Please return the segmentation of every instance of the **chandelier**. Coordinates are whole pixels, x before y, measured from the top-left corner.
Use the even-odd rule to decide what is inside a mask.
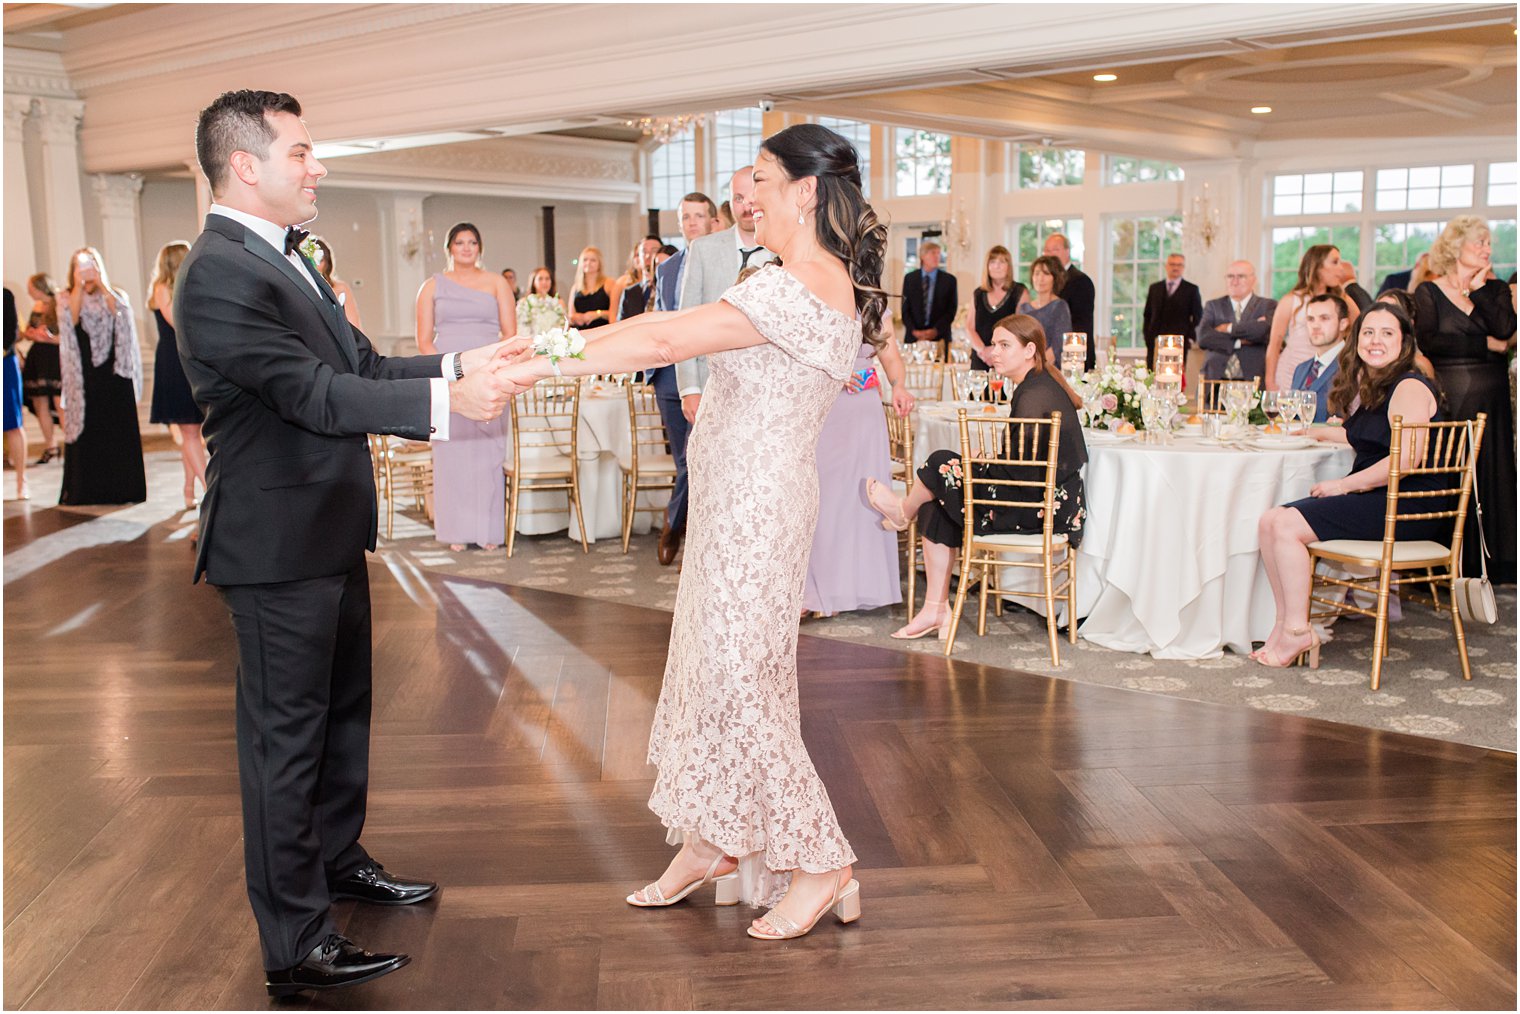
[[[1211,250],[1222,234],[1221,214],[1218,208],[1212,205],[1209,195],[1209,185],[1206,181],[1202,186],[1202,193],[1194,196],[1190,209],[1184,220],[1184,233],[1186,238],[1193,241],[1204,250]]]
[[[708,116],[704,114],[683,114],[675,116],[643,117],[623,121],[626,127],[639,129],[644,136],[653,138],[662,144],[668,143],[682,135],[696,124],[705,125]]]

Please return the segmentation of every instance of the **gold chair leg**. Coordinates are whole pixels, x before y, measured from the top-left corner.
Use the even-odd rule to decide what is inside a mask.
[[[1069,640],[1072,645],[1077,644],[1077,619],[1075,615],[1076,603],[1076,585],[1074,552],[1069,543],[1066,552],[1066,583],[1067,617]]]
[[[625,472],[623,479],[622,550],[624,555],[628,555],[634,510],[637,493],[637,485],[632,476]]]
[[[518,500],[520,484],[515,476],[508,476],[506,480],[508,489],[506,527],[506,555],[510,559],[514,551],[518,508]]]
[[[969,567],[968,554],[963,553],[961,561],[961,579],[958,583],[950,624],[943,651],[945,657],[950,657],[962,616],[967,594]]]
[[[1370,688],[1375,691],[1379,689],[1382,665],[1387,652],[1388,612],[1388,597],[1389,575],[1385,569],[1380,576],[1377,598],[1371,679]]]
[[[978,578],[979,584],[979,599],[978,632],[979,637],[986,635],[987,606],[988,598],[988,565],[983,564]],[[974,565],[973,570],[977,569]]]
[[[917,576],[917,562],[919,542],[917,536],[916,517],[910,524],[907,530],[907,551],[906,555],[908,570],[907,616],[910,620],[914,614],[916,598]]]
[[[1047,557],[1044,561],[1044,596],[1046,607],[1047,630],[1052,664],[1059,667],[1059,637],[1055,609],[1055,598],[1051,562]]]
[[[1462,668],[1463,681],[1471,681],[1471,673],[1463,623],[1460,613],[1455,604],[1454,588],[1452,588],[1450,613]]]
[[[572,479],[568,493],[579,528],[580,538],[584,553],[589,553],[589,548],[582,510],[577,472],[578,464],[572,464]]]

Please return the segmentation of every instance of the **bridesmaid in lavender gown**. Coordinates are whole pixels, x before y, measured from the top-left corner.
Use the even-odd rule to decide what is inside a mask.
[[[878,355],[869,343],[861,345],[851,376],[825,420],[818,442],[819,512],[807,572],[802,609],[827,616],[841,612],[873,609],[902,602],[897,534],[870,523],[877,517],[864,492],[868,477],[890,488],[892,473],[878,372],[884,372],[893,392],[892,405],[900,417],[912,411],[913,397],[905,383],[905,368],[886,319],[881,330],[886,341]]]
[[[491,551],[505,542],[503,462],[506,454],[504,418],[481,424],[451,412],[448,440],[433,442],[435,535],[457,553],[471,542]],[[478,263],[482,245],[477,228],[462,222],[449,230],[447,246],[451,267],[424,282],[417,299],[417,344],[423,354],[460,352],[516,336],[516,308],[511,290],[502,275],[482,269]]]

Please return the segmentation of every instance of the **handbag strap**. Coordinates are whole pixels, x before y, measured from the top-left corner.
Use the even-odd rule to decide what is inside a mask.
[[[1480,546],[1480,566],[1483,582],[1488,583],[1488,577],[1486,564],[1487,552],[1484,531],[1482,506],[1479,494],[1476,467],[1477,456],[1473,438],[1473,421],[1466,421],[1466,428],[1470,449],[1469,469],[1472,479],[1470,491],[1477,517],[1477,527]]]

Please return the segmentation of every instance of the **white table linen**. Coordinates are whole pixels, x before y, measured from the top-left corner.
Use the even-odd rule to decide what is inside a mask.
[[[610,385],[596,393],[589,383],[581,397],[578,436],[578,474],[588,543],[600,539],[621,538],[622,482],[619,460],[627,461],[631,453],[627,394],[620,388]],[[568,509],[566,494],[556,492],[522,493],[519,502],[520,512],[516,527],[519,534],[534,535],[565,530],[568,537],[579,542],[580,530]],[[665,506],[670,496],[665,490],[639,493],[638,506]],[[642,535],[654,527],[655,514],[647,512],[635,515],[633,531]],[[507,428],[507,455],[511,454],[510,422]]]

